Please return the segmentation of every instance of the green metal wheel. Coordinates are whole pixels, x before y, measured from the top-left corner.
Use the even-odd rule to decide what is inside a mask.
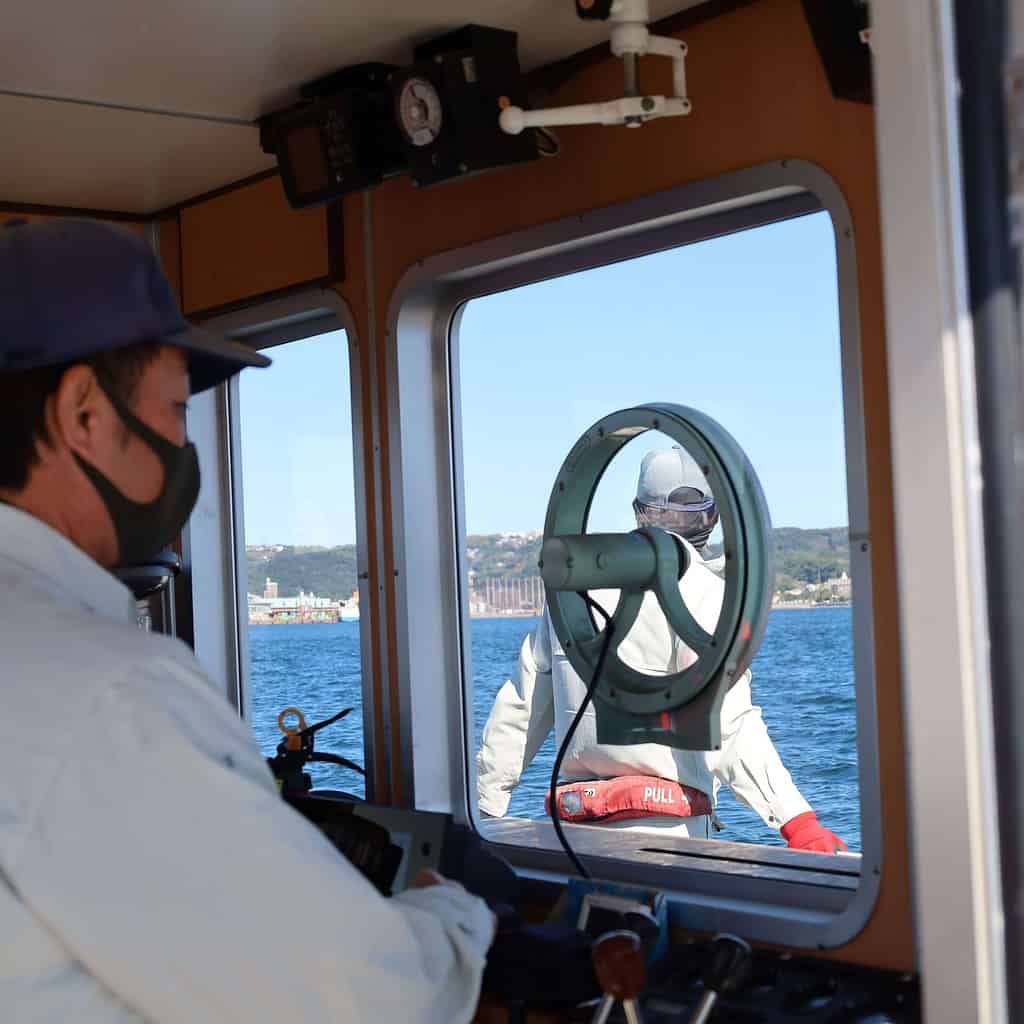
[[[620,591],[613,617],[614,635],[595,694],[599,743],[657,742],[690,749],[714,749],[720,746],[720,707],[726,692],[744,673],[756,653],[766,628],[774,585],[770,518],[760,483],[742,448],[720,424],[698,410],[671,404],[655,404],[620,410],[598,421],[581,436],[562,465],[549,500],[540,564],[551,621],[572,666],[585,682],[592,680],[604,639],[582,595],[601,588]],[[689,568],[687,550],[671,533],[649,526],[627,534],[586,534],[586,528],[595,490],[609,464],[626,443],[652,429],[670,437],[696,458],[715,496],[724,535],[725,585],[721,611],[713,633],[703,629],[683,602],[678,581]],[[635,670],[621,659],[617,649],[634,625],[646,592],[653,591],[670,627],[698,657],[694,665],[673,674],[655,676]]]

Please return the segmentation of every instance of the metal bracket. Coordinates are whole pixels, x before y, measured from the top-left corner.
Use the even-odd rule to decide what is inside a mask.
[[[653,119],[689,115],[693,106],[687,95],[686,76],[687,44],[674,38],[651,35],[648,29],[649,7],[647,0],[616,0],[611,5],[609,19],[611,23],[610,46],[612,54],[624,60],[624,96],[618,100],[528,111],[509,105],[502,109],[499,118],[501,129],[508,134],[517,135],[527,128],[542,128],[562,125],[617,124],[636,128]],[[648,54],[670,58],[673,64],[673,97],[639,95],[637,85],[638,59]]]

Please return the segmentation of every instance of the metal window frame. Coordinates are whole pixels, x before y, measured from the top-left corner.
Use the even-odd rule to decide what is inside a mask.
[[[203,470],[197,503],[182,533],[182,571],[176,597],[179,607],[179,635],[190,643],[198,660],[224,696],[236,709],[240,707],[238,686],[239,664],[237,609],[234,597],[234,522],[231,512],[230,457],[226,389],[222,386],[191,397],[187,418],[189,438],[196,445]]]
[[[875,904],[882,866],[870,548],[863,404],[859,350],[859,306],[854,232],[849,210],[835,181],[819,166],[796,159],[768,163],[575,216],[433,257],[412,267],[398,284],[388,311],[386,347],[393,505],[391,527],[397,564],[396,627],[404,771],[413,779],[416,807],[447,810],[476,825],[474,769],[466,738],[472,735],[472,687],[463,552],[465,537],[457,344],[461,309],[472,298],[821,210],[831,215],[836,241],[851,553],[859,770],[863,848],[859,885],[838,911],[833,886],[809,879],[798,855],[783,851],[772,856],[772,871],[763,872],[764,848],[751,847],[748,872],[735,873],[736,845],[705,841],[698,854],[681,847],[680,867],[602,861],[602,876],[663,888],[675,894],[673,915],[678,922],[695,929],[732,929],[756,940],[822,948],[843,944],[863,928]],[[522,871],[545,877],[564,877],[564,855],[543,849],[543,825],[538,823],[537,848],[498,847]],[[715,848],[722,848],[722,877],[733,867],[728,886],[713,895],[685,883],[689,865],[705,877]]]
[[[357,571],[360,602],[360,651],[367,797],[372,800],[374,789],[373,760],[375,708],[369,668],[372,663],[372,637],[364,619],[370,614],[367,542],[367,513],[363,453],[362,351],[353,314],[344,299],[334,290],[314,288],[213,318],[203,323],[206,328],[262,350],[344,329],[348,345],[354,481]],[[241,465],[238,376],[212,393],[220,426],[216,448],[220,482],[230,492],[226,510],[217,520],[193,519],[188,533],[201,534],[205,545],[218,551],[217,561],[230,567],[229,601],[223,601],[224,611],[196,621],[196,633],[214,633],[231,655],[235,670],[228,684],[228,698],[244,718],[249,719],[249,656],[246,623],[241,611],[246,601],[244,514],[244,485]],[[231,529],[223,531],[225,517]]]

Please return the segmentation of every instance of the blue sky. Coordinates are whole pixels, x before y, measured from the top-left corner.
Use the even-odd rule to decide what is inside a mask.
[[[239,376],[244,518],[247,544],[337,545],[355,542],[353,457],[349,359],[345,332],[338,331],[270,349],[273,365],[265,370],[249,370]]]
[[[588,425],[614,409],[657,401],[693,406],[718,419],[744,447],[761,479],[775,526],[842,527],[847,521],[835,251],[830,220],[822,213],[471,301],[463,317],[459,346],[467,527],[472,534],[540,529],[552,483],[567,451]],[[274,367],[241,375],[243,465],[247,543],[338,544],[355,540],[347,346],[340,332],[274,349]],[[601,482],[590,529],[629,530],[638,465],[645,451],[669,442],[646,434],[624,448]]]

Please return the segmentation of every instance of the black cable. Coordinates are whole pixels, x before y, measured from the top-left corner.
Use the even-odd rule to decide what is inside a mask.
[[[563,831],[559,815],[557,796],[558,781],[563,761],[573,737],[584,714],[592,699],[601,675],[614,630],[611,616],[586,593],[579,594],[589,607],[596,611],[605,619],[605,635],[592,678],[588,686],[586,694],[560,746],[553,765],[550,786],[549,813],[558,839],[563,849],[579,875],[583,878],[589,880],[591,876],[574,851]]]

